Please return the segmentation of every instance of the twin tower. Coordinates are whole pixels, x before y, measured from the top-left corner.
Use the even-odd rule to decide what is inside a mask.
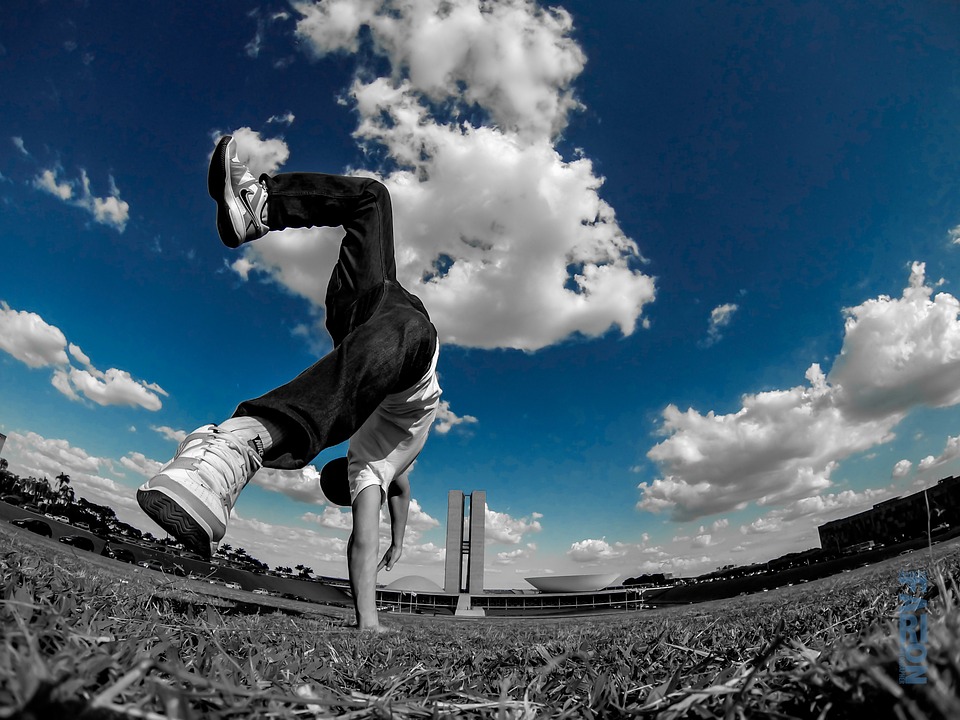
[[[486,504],[485,491],[474,491],[468,495],[458,490],[451,490],[448,494],[448,505],[444,586],[444,592],[448,594],[459,594],[478,595],[483,593],[485,525]]]

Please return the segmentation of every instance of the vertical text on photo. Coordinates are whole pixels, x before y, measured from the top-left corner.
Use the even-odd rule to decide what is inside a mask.
[[[899,622],[899,684],[925,684],[927,680],[927,603],[924,597],[927,587],[927,580],[925,571],[912,570],[898,572],[898,580],[901,592],[899,596],[900,604],[898,616]]]

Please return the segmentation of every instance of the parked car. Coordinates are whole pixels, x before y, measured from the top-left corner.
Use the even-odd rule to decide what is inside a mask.
[[[79,549],[87,551],[94,551],[94,543],[89,537],[77,535],[67,535],[59,538],[59,542],[70,545]]]
[[[139,566],[144,568],[162,572],[164,570],[163,566],[159,561],[155,560],[149,560],[145,561],[142,561],[138,563]]]
[[[21,505],[24,501],[24,498],[18,495],[12,494],[7,494],[0,497],[0,500],[9,504]]]
[[[241,589],[239,584],[234,582],[229,582],[225,583],[225,587],[238,590]]]
[[[52,530],[48,524],[40,520],[31,518],[22,518],[11,521],[13,525],[17,526],[46,537],[52,537]]]
[[[124,548],[114,548],[107,544],[101,554],[107,557],[123,562],[132,564],[136,562],[136,558],[132,552]]]

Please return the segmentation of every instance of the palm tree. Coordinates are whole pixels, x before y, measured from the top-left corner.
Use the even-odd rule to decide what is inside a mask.
[[[75,501],[75,495],[73,490],[70,486],[70,476],[64,473],[62,473],[56,477],[58,484],[57,491],[57,502],[64,505],[71,504]]]

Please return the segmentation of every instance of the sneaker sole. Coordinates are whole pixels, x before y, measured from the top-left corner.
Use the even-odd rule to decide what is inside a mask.
[[[227,148],[231,140],[231,136],[224,136],[219,141],[212,156],[208,172],[208,191],[210,195],[217,203],[217,227],[220,238],[224,245],[231,248],[238,248],[242,243],[243,238],[238,235],[231,220],[229,210],[229,203],[236,200],[229,178],[229,159],[227,155]]]
[[[138,489],[137,494],[138,504],[149,517],[168,533],[177,539],[186,549],[196,553],[208,561],[212,556],[212,543],[208,532],[173,498],[158,490],[148,490]]]

